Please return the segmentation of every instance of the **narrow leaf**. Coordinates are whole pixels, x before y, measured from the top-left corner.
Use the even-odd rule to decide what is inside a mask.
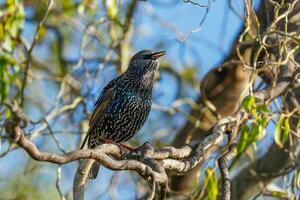
[[[282,126],[284,122],[284,117],[282,116],[280,116],[278,120],[275,128],[274,139],[275,143],[281,148],[283,147],[282,136]]]
[[[215,174],[213,168],[208,168],[206,171],[206,189],[207,195],[206,193],[205,199],[208,200],[216,200],[218,195],[218,182]]]

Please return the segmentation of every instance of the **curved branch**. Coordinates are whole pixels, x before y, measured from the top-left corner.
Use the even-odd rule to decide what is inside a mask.
[[[185,172],[191,169],[199,163],[203,158],[206,151],[214,144],[220,141],[228,123],[233,121],[236,119],[225,118],[209,130],[207,137],[201,140],[193,142],[180,148],[170,147],[166,147],[154,149],[151,145],[147,143],[143,145],[135,151],[123,154],[118,145],[112,144],[104,144],[95,149],[87,149],[68,152],[69,153],[59,154],[39,151],[35,144],[30,139],[26,138],[24,132],[19,126],[21,119],[7,120],[5,125],[6,131],[14,141],[28,153],[30,157],[38,161],[48,162],[58,164],[65,164],[76,160],[87,159],[82,161],[81,162],[74,179],[74,195],[75,199],[83,199],[84,185],[87,179],[87,175],[94,160],[99,161],[104,166],[112,170],[129,170],[136,171],[140,176],[154,184],[162,185],[163,194],[167,190],[168,180],[165,170],[169,170],[179,173]]]

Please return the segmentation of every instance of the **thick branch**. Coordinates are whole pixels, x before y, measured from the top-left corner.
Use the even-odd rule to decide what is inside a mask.
[[[147,180],[149,180],[154,184],[158,184],[167,187],[168,178],[164,170],[168,170],[180,173],[185,172],[191,169],[201,161],[206,151],[215,143],[220,141],[224,132],[228,122],[234,121],[234,119],[225,118],[213,127],[209,132],[207,137],[202,140],[196,141],[182,147],[183,148],[166,147],[154,149],[151,145],[147,144],[140,147],[138,151],[133,152],[123,155],[121,150],[117,145],[111,144],[104,144],[95,149],[89,149],[74,151],[63,154],[59,154],[44,152],[40,152],[32,141],[25,137],[23,130],[19,126],[19,122],[22,120],[8,120],[6,123],[6,130],[10,135],[10,137],[34,159],[38,161],[49,162],[57,164],[63,164],[82,159],[96,160],[106,167],[113,170],[129,170],[136,171],[141,176]],[[80,190],[73,192],[77,194],[78,199],[83,199],[83,187],[86,180],[89,169],[84,167],[85,171],[80,170],[80,166],[75,177],[74,184],[80,184],[78,185],[74,185],[74,188]],[[82,162],[82,165],[87,165],[91,166],[91,162]]]

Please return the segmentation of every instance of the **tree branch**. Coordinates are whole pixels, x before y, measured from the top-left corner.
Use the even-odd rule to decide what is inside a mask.
[[[48,3],[45,13],[42,18],[40,22],[38,24],[36,30],[34,34],[33,40],[30,46],[29,47],[25,47],[27,48],[26,51],[27,55],[25,68],[23,82],[22,80],[21,95],[21,100],[20,104],[22,108],[23,107],[24,101],[24,93],[27,81],[28,70],[29,70],[31,54],[33,50],[38,39],[38,34],[39,30],[43,25],[44,22],[50,11],[53,4],[53,0],[49,0]]]
[[[74,182],[74,199],[83,199],[83,187],[87,179],[89,169],[83,167],[87,165],[91,166],[93,160],[97,160],[104,166],[113,170],[129,170],[136,171],[139,175],[153,184],[162,186],[162,191],[167,191],[168,179],[165,170],[169,170],[178,173],[182,173],[191,169],[195,166],[202,160],[205,153],[213,144],[220,142],[226,127],[228,123],[236,120],[228,117],[221,120],[208,132],[208,136],[202,140],[192,142],[180,148],[170,147],[166,147],[154,149],[151,145],[147,143],[143,145],[136,151],[124,154],[118,146],[113,144],[104,144],[95,149],[86,149],[60,154],[39,151],[35,144],[30,139],[26,138],[24,132],[19,126],[22,119],[16,119],[16,118],[20,112],[15,112],[16,115],[14,120],[7,120],[5,125],[6,131],[11,136],[12,140],[25,150],[34,160],[59,164],[65,164],[76,160],[85,159],[89,160],[82,160],[76,174]],[[84,171],[81,169],[87,169]]]

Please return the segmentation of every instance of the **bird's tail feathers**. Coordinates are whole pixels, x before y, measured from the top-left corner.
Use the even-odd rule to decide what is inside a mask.
[[[85,136],[85,137],[80,147],[80,149],[83,149],[85,145],[89,138],[90,134],[90,129],[89,129]]]
[[[100,166],[100,162],[96,161],[92,164],[92,166],[91,167],[88,175],[89,179],[96,179],[97,176],[99,171]],[[83,149],[88,140],[90,136],[90,133],[91,127],[88,132],[87,132],[85,137],[81,145],[80,149]]]
[[[99,171],[100,165],[101,164],[97,161],[95,161],[92,166],[89,172],[89,179],[95,179],[97,176]]]

